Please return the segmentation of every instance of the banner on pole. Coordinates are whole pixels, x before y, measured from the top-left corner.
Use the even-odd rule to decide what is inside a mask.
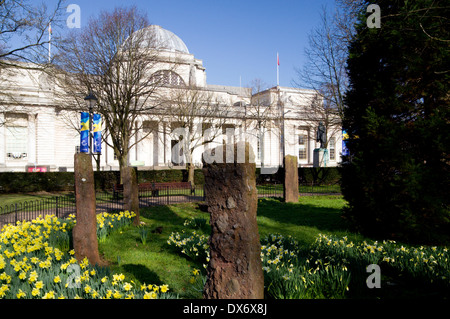
[[[89,113],[87,112],[81,112],[81,119],[80,140],[80,152],[83,153],[89,153]]]
[[[102,124],[101,115],[99,114],[94,114],[93,117],[93,153],[101,154],[101,144],[102,132],[101,134],[102,128]]]
[[[349,155],[349,151],[346,144],[349,137],[349,136],[345,130],[343,130],[342,133],[342,156],[347,156]]]

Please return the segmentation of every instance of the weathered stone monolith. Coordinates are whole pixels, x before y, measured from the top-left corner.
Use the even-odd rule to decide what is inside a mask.
[[[97,232],[96,207],[94,176],[92,164],[92,159],[90,155],[85,153],[77,153],[74,160],[75,176],[76,215],[76,224],[73,230],[73,244],[76,258],[80,261],[87,257],[91,265],[101,264],[98,248]]]
[[[133,222],[137,227],[140,223],[139,204],[138,184],[136,168],[132,167],[125,167],[123,170],[123,186],[124,192],[123,190],[124,202],[124,209],[135,213],[136,215]]]
[[[222,148],[224,163],[204,163],[203,169],[205,184],[206,205],[210,214],[211,234],[209,241],[210,249],[210,259],[207,269],[207,279],[203,296],[207,299],[259,299],[264,298],[264,280],[260,255],[261,248],[256,218],[257,210],[257,195],[254,156],[249,144],[243,143],[234,144],[234,154],[226,154],[226,151],[231,152],[233,148]],[[240,152],[245,150],[245,156]]]
[[[285,174],[283,187],[284,195],[285,202],[298,202],[299,191],[298,190],[299,186],[298,181],[298,170],[297,157],[290,155],[286,155],[284,161]]]

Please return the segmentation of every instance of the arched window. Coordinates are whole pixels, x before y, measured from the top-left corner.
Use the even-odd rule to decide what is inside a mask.
[[[162,70],[155,72],[152,76],[152,82],[157,83],[162,86],[185,86],[185,83],[181,76],[174,72],[169,70]]]

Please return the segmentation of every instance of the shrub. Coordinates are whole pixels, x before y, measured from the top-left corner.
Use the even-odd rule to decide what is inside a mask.
[[[450,187],[449,151],[450,143],[449,73],[441,70],[448,70],[450,55],[448,44],[440,40],[449,37],[448,21],[434,17],[450,15],[449,7],[440,5],[445,1],[417,0],[413,2],[380,0],[376,3],[383,8],[383,28],[367,28],[365,11],[361,13],[356,27],[357,33],[349,46],[349,57],[347,61],[349,81],[349,89],[346,93],[343,126],[349,136],[346,143],[350,154],[344,157],[342,173],[342,193],[349,204],[345,215],[354,225],[357,230],[371,237],[387,238],[418,243],[442,243],[450,237],[450,197],[447,192]]]

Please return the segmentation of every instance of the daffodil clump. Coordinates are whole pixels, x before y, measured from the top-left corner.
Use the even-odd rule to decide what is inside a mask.
[[[377,264],[383,269],[392,270],[412,281],[423,284],[431,284],[449,289],[450,287],[450,255],[447,247],[427,246],[407,246],[391,240],[385,240],[381,242],[376,241],[370,242],[365,241],[357,243],[349,241],[347,237],[339,238],[320,234],[313,245],[315,254],[322,256],[333,256],[333,258],[347,261],[348,265],[354,268],[364,269],[368,264]]]
[[[104,242],[107,236],[113,231],[121,228],[129,224],[135,216],[134,212],[124,211],[126,212],[121,212],[117,214],[113,214],[105,212],[97,215],[97,235],[100,242]]]
[[[69,249],[69,231],[76,222],[73,216],[66,220],[62,220],[49,215],[44,218],[40,217],[32,221],[19,222],[15,225],[5,225],[0,232],[0,298],[13,299],[118,299],[151,299],[168,297],[168,285],[137,285],[132,281],[128,281],[123,274],[110,274],[108,268],[93,267],[86,259],[79,261],[74,257],[74,251]],[[123,212],[114,217],[103,214],[98,216],[98,221],[102,223],[101,228],[108,227],[113,228],[124,224],[125,219],[129,224],[135,214],[127,212]]]
[[[209,236],[199,233],[195,230],[190,232],[185,230],[184,229],[181,233],[175,232],[170,235],[167,244],[173,246],[182,253],[196,261],[205,262],[209,262],[209,249],[208,240]]]
[[[285,236],[278,234],[272,234],[261,239],[261,259],[263,267],[267,297],[279,299],[297,299],[344,298],[349,288],[350,274],[345,264],[328,262],[321,259],[316,259],[309,255],[305,249],[299,246],[299,243],[290,236]]]
[[[383,273],[395,278],[432,286],[441,291],[448,291],[450,287],[450,265],[448,248],[423,246],[417,247],[403,245],[391,240],[367,242],[369,241],[353,242],[346,237],[341,238],[327,235],[319,234],[314,243],[309,246],[301,246],[293,237],[276,234],[272,234],[261,239],[261,258],[265,280],[265,293],[268,298],[289,298],[296,299],[339,298],[358,297],[359,290],[355,292],[356,288],[368,291],[366,280],[369,274],[365,268],[372,263],[380,266]],[[209,260],[208,237],[199,233],[195,230],[186,229],[181,233],[172,233],[167,243],[194,260],[202,262],[205,268]],[[199,270],[195,270],[190,282],[198,287],[205,279]],[[193,222],[187,221],[184,226],[191,226]]]
[[[189,228],[202,230],[206,230],[209,226],[208,221],[206,218],[200,217],[191,217],[193,218],[186,219],[184,223],[184,226]]]
[[[278,234],[272,234],[261,240],[261,257],[265,279],[266,293],[273,298],[341,298],[348,289],[349,277],[348,269],[340,265],[309,265],[310,261],[304,258],[298,243],[290,236],[286,237]],[[194,260],[202,263],[205,269],[209,260],[209,253],[208,236],[199,233],[195,230],[184,229],[181,233],[171,233],[167,243],[182,253]],[[190,280],[196,291],[204,284],[206,278],[204,272],[195,269]],[[184,225],[188,227],[193,226],[189,219]]]

